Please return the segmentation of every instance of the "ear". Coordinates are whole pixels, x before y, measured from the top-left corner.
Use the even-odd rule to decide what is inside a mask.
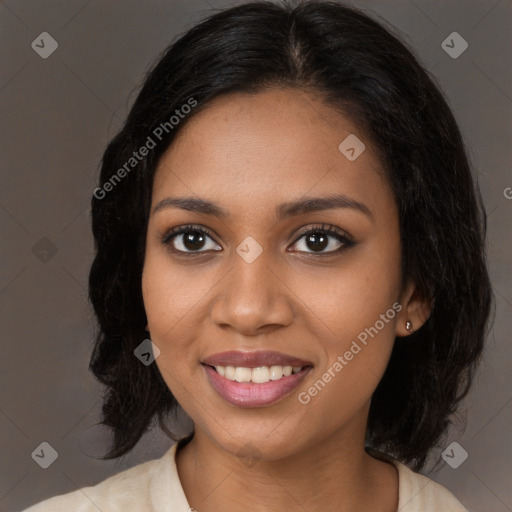
[[[420,295],[415,284],[409,279],[401,295],[400,302],[402,308],[397,316],[396,336],[401,337],[408,336],[419,329],[425,323],[429,317],[434,303]],[[412,323],[410,331],[406,327],[407,322]]]

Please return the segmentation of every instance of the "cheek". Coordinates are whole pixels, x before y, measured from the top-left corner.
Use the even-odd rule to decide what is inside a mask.
[[[378,244],[373,242],[346,254],[338,265],[333,265],[323,273],[314,268],[295,268],[290,274],[291,288],[297,291],[297,295],[306,307],[302,308],[306,315],[308,310],[312,322],[316,321],[321,333],[326,335],[330,341],[329,345],[335,345],[339,342],[341,346],[378,322],[379,331],[386,337],[394,337],[394,319],[397,312],[391,307],[399,297],[401,278],[398,240],[396,244],[392,243],[384,250]],[[389,311],[383,327],[380,315],[385,315]]]
[[[207,274],[201,273],[202,278],[198,279],[199,271],[192,266],[174,266],[166,256],[164,251],[161,252],[155,249],[151,249],[147,251],[142,277],[142,288],[144,304],[151,332],[154,337],[172,337],[173,333],[178,332],[188,320],[188,316],[200,303],[211,287],[207,279]]]
[[[315,400],[319,409],[328,408],[339,402],[343,407],[331,409],[341,416],[368,401],[385,371],[395,339],[396,317],[402,306],[397,302],[401,283],[399,239],[383,238],[382,242],[369,244],[359,251],[355,251],[343,261],[342,265],[334,267],[320,279],[318,273],[304,276],[296,281],[296,285],[301,287],[298,295],[305,298],[303,311],[309,311],[310,327],[319,341],[323,356],[312,386],[306,390],[304,401]],[[386,239],[391,241],[384,251]]]
[[[167,382],[166,371],[173,375],[185,375],[193,365],[197,366],[197,347],[193,342],[195,337],[190,335],[190,319],[193,315],[194,310],[208,291],[208,284],[202,280],[194,279],[189,270],[179,269],[171,265],[165,256],[151,250],[147,252],[142,278],[143,299],[152,341],[160,350],[160,355],[156,361],[164,378]],[[172,382],[167,381],[170,387]]]
[[[190,397],[198,394],[199,390],[195,389],[197,380],[193,374],[201,369],[197,364],[198,356],[194,336],[190,336],[189,319],[191,314],[205,292],[197,289],[198,283],[191,280],[182,269],[178,270],[173,268],[166,259],[154,251],[147,251],[142,278],[142,285],[143,297],[152,342],[159,348],[160,353],[155,362],[167,386],[176,399],[189,414],[194,413],[189,408]]]

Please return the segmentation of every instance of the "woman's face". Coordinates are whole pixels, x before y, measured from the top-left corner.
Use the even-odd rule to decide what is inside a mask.
[[[143,294],[151,339],[161,352],[155,362],[172,393],[202,432],[223,449],[234,454],[248,445],[266,460],[284,457],[339,433],[362,438],[364,431],[370,398],[384,372],[397,334],[406,318],[401,307],[400,239],[397,206],[371,143],[351,121],[306,92],[289,89],[273,89],[259,94],[231,94],[217,99],[190,120],[161,159],[154,180],[143,276]],[[190,225],[208,231],[200,234],[191,227],[184,233],[166,237],[170,229]],[[189,203],[171,204],[171,198],[190,198]],[[337,197],[337,204],[321,205],[324,199]],[[287,366],[296,367],[289,376]],[[214,366],[240,368],[223,370]],[[319,203],[306,202],[314,197]]]

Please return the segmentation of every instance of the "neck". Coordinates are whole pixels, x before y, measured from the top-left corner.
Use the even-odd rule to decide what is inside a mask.
[[[277,459],[259,458],[252,460],[242,459],[228,452],[214,442],[201,429],[196,429],[194,436],[190,442],[177,450],[176,461],[181,482],[190,505],[200,512],[224,510],[251,512],[269,512],[303,508],[309,512],[335,510],[339,512],[352,512],[362,510],[371,510],[375,512],[395,512],[398,505],[398,479],[396,469],[391,465],[373,458],[364,451],[364,438],[353,433],[362,429],[343,433],[337,432],[317,443],[299,450],[289,456]]]

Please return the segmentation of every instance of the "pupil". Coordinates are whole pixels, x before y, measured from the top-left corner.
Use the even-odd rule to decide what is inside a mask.
[[[187,249],[194,250],[201,248],[200,246],[204,243],[204,236],[200,232],[196,231],[191,231],[186,233],[184,237],[184,244]]]
[[[312,249],[317,250],[315,249],[321,250],[325,248],[327,246],[328,242],[327,236],[321,233],[313,233],[309,235],[308,235],[306,243],[307,243],[309,248]],[[321,241],[316,240],[321,238]]]

